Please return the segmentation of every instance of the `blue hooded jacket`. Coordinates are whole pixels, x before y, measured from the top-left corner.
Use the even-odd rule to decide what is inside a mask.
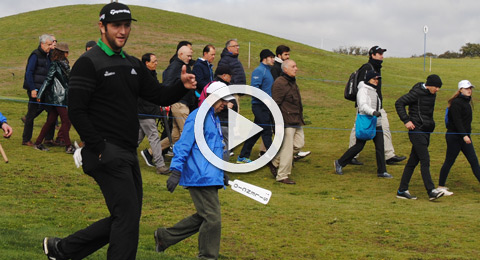
[[[273,77],[271,73],[271,67],[263,63],[259,63],[261,64],[252,72],[251,81],[251,86],[256,87],[262,90],[268,94],[270,96],[272,96],[272,86],[274,82]],[[254,104],[263,104],[263,102],[252,96],[252,100],[251,103]]]
[[[179,140],[175,143],[173,151],[175,155],[172,159],[170,169],[181,172],[180,185],[186,187],[217,186],[224,186],[223,180],[224,174],[223,170],[216,167],[207,160],[201,152],[195,139],[194,129],[195,119],[199,109],[196,109],[189,114],[186,120],[182,134]],[[210,108],[205,118],[204,127],[204,134],[206,142],[211,151],[219,158],[223,158],[224,145],[222,141],[221,131],[218,127],[220,122],[216,115],[215,117],[213,108]]]

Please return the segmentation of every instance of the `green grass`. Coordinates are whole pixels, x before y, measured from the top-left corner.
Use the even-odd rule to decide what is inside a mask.
[[[298,80],[304,102],[306,119],[312,123],[305,127],[306,149],[313,151],[311,156],[296,164],[291,175],[298,185],[288,186],[274,182],[267,168],[246,174],[229,174],[232,179],[237,178],[271,190],[274,194],[269,204],[265,206],[227,189],[220,191],[223,224],[221,248],[221,259],[476,259],[480,255],[479,244],[480,187],[464,157],[460,155],[446,183],[456,194],[432,203],[428,199],[417,168],[409,190],[420,198],[416,201],[397,200],[395,194],[404,165],[388,166],[388,172],[395,176],[391,181],[375,177],[376,167],[373,144],[368,142],[360,158],[366,165],[345,167],[343,177],[333,174],[333,161],[347,149],[349,136],[355,114],[353,103],[343,99],[343,87],[350,73],[361,65],[367,58],[339,55],[275,37],[190,16],[131,5],[133,16],[139,20],[134,25],[126,51],[138,57],[147,52],[155,52],[159,58],[159,71],[166,67],[178,41],[187,39],[194,43],[195,56],[200,56],[204,44],[211,43],[217,46],[218,57],[227,38],[238,38],[241,48],[240,60],[247,67],[248,42],[251,42],[252,64],[247,70],[247,76],[256,67],[260,50],[266,48],[273,50],[279,43],[292,47],[291,58],[296,60],[300,70]],[[63,148],[53,148],[47,153],[20,145],[23,126],[19,118],[26,113],[25,92],[22,88],[26,59],[38,43],[38,35],[45,32],[54,33],[58,40],[69,43],[72,65],[84,49],[84,45],[88,40],[100,38],[96,22],[101,5],[78,5],[41,10],[0,19],[0,68],[0,111],[7,116],[14,130],[13,138],[0,141],[10,160],[8,164],[0,163],[0,259],[44,259],[40,245],[44,236],[66,236],[108,215],[103,198],[96,183],[75,166],[71,156],[64,153]],[[188,193],[183,188],[170,195],[165,186],[166,176],[157,175],[140,158],[144,184],[144,199],[137,259],[194,259],[197,252],[197,235],[167,249],[161,256],[154,252],[153,231],[158,227],[171,225],[195,211]],[[394,111],[394,102],[417,82],[424,81],[429,72],[424,72],[422,58],[385,58],[383,72],[384,98],[397,155],[408,155],[411,147],[404,127]],[[445,154],[443,117],[447,99],[454,93],[458,80],[467,79],[480,86],[479,59],[435,60],[431,71],[440,75],[445,83],[437,97],[435,118],[437,122],[436,133],[432,134],[430,148],[432,177],[436,183]],[[242,98],[242,114],[250,117],[249,98]],[[35,120],[34,139],[45,121],[45,114]],[[480,119],[475,109],[472,130],[480,133]],[[105,247],[87,259],[105,259]],[[80,140],[73,128],[71,134],[73,140]],[[139,149],[147,147],[148,143],[144,140]]]

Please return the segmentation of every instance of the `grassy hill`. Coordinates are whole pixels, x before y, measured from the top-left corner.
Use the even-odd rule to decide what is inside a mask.
[[[292,176],[298,185],[288,186],[274,182],[267,168],[246,174],[230,174],[231,179],[238,178],[273,191],[273,197],[267,207],[227,189],[220,191],[223,220],[221,259],[475,259],[480,255],[479,244],[480,187],[464,157],[460,155],[446,183],[456,194],[433,203],[428,201],[418,169],[411,182],[410,191],[420,198],[416,201],[400,201],[394,197],[404,165],[387,166],[388,172],[395,176],[392,180],[380,180],[375,175],[376,168],[373,144],[368,142],[360,158],[366,165],[345,167],[343,177],[333,174],[333,162],[348,148],[348,139],[355,115],[353,103],[343,99],[343,87],[350,73],[366,61],[365,57],[339,55],[276,37],[191,16],[138,6],[130,6],[136,19],[125,51],[138,57],[147,52],[157,53],[160,71],[166,67],[178,41],[188,40],[194,43],[194,57],[199,57],[204,45],[210,43],[217,46],[217,63],[226,40],[236,37],[241,45],[240,58],[249,75],[258,64],[258,55],[263,48],[274,50],[278,44],[286,44],[292,49],[291,58],[297,62],[299,69],[298,83],[301,89],[307,121],[312,123],[305,127],[306,149],[312,151],[312,156],[295,164]],[[37,47],[39,34],[54,33],[57,39],[70,45],[70,60],[72,64],[83,53],[85,42],[99,39],[97,20],[101,5],[76,5],[42,10],[0,18],[0,111],[9,118],[9,122],[14,128],[14,137],[0,140],[10,160],[9,164],[0,163],[0,259],[42,259],[41,242],[44,236],[64,236],[108,215],[99,188],[92,179],[76,168],[70,155],[65,154],[63,148],[54,147],[47,153],[20,145],[23,128],[20,117],[27,112],[26,95],[22,88],[25,63],[30,52]],[[193,259],[197,251],[196,235],[170,248],[160,256],[154,252],[153,230],[160,226],[170,226],[194,211],[188,192],[179,188],[171,195],[165,188],[166,176],[158,176],[141,160],[144,185],[144,202],[137,259]],[[394,102],[417,82],[424,81],[430,72],[423,72],[423,58],[388,58],[387,50],[383,69],[384,99],[397,155],[408,155],[411,147],[404,127],[394,110]],[[445,155],[445,148],[443,119],[446,102],[456,89],[457,82],[468,78],[473,84],[480,85],[480,59],[433,60],[431,72],[441,75],[444,85],[437,96],[436,113],[437,128],[431,139],[431,171],[435,184]],[[242,98],[242,115],[250,116],[249,97]],[[43,114],[35,121],[34,138],[38,135],[45,118]],[[474,111],[473,132],[480,132],[480,117]],[[105,259],[105,248],[87,259]],[[251,64],[248,68],[248,44],[251,48]],[[79,140],[77,133],[72,129],[72,140]],[[148,147],[145,140],[139,148]]]

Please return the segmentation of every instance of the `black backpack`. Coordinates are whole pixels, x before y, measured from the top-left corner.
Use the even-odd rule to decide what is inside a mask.
[[[363,80],[361,80],[357,79],[360,71],[364,66],[368,64],[371,68],[373,70],[374,70],[373,66],[369,63],[366,63],[350,75],[349,79],[345,87],[344,94],[344,98],[348,100],[356,102],[356,97],[358,90],[358,83]]]

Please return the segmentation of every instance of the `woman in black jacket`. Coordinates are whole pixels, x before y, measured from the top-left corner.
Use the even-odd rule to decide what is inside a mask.
[[[73,154],[75,150],[70,141],[69,132],[71,125],[68,115],[67,109],[68,89],[68,85],[70,70],[67,57],[69,49],[67,43],[58,43],[54,50],[51,53],[51,58],[52,62],[50,66],[49,71],[45,80],[38,93],[37,98],[39,102],[47,103],[52,106],[46,122],[43,127],[34,145],[34,149],[45,151],[49,150],[43,146],[42,142],[47,132],[53,127],[59,114],[62,122],[58,136],[64,139],[66,153]]]
[[[480,167],[470,135],[471,133],[472,109],[472,102],[471,98],[474,86],[467,80],[461,80],[458,85],[458,91],[448,100],[447,126],[446,140],[447,146],[446,157],[440,173],[438,190],[443,190],[445,196],[453,195],[445,185],[449,172],[455,161],[460,151],[462,151],[469,163],[476,178],[480,183]]]

